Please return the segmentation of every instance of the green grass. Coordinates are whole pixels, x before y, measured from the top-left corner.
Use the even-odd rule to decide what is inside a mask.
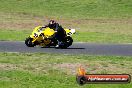
[[[79,32],[75,35],[74,36],[74,40],[76,41],[85,42],[100,43],[131,43],[132,41],[132,36],[130,35],[117,34],[113,33],[106,33],[92,32]]]
[[[61,18],[59,17],[66,18],[101,18],[131,18],[132,13],[131,8],[132,10],[132,1],[130,0],[82,0],[84,1],[76,0],[77,1],[73,0],[49,0],[29,0],[11,0],[13,1],[7,0],[0,0],[3,3],[0,3],[0,11],[3,12],[15,13],[30,14],[34,16],[47,16],[56,17]]]
[[[22,30],[24,31],[12,30],[8,31],[10,30],[1,30],[0,35],[0,40],[3,41],[7,40],[10,41],[21,41],[19,40],[24,41],[25,39],[25,38],[29,36],[29,32],[27,31]]]
[[[98,43],[131,43],[132,41],[132,36],[130,35],[120,34],[112,33],[108,33],[92,32],[82,32],[76,31],[78,32],[74,35],[73,36],[74,42],[83,42]],[[31,33],[31,31],[27,30],[29,31],[23,30],[20,31],[16,30],[1,30],[0,35],[0,40],[5,41],[24,41]]]
[[[0,40],[21,41],[25,40],[25,38],[29,36],[35,26],[42,25],[46,24],[47,20],[51,19],[55,19],[65,27],[68,28],[76,28],[77,32],[74,36],[73,34],[74,41],[88,42],[101,43],[132,43],[132,10],[132,0],[82,0],[84,1],[78,0],[0,0]],[[75,78],[76,72],[79,66],[82,65],[85,67],[88,73],[94,73],[92,74],[99,73],[97,74],[104,73],[108,74],[113,73],[123,73],[132,74],[132,57],[110,56],[99,56],[77,55],[62,55],[38,53],[37,54],[23,53],[0,53],[0,88],[72,88],[80,88],[80,86],[76,83]],[[85,85],[82,87],[87,88],[132,88],[132,83],[128,84],[91,84]]]
[[[0,63],[0,87],[3,88],[62,88],[60,87],[67,88],[71,88],[69,87],[75,88],[79,88],[81,87],[77,84],[75,79],[78,67],[81,65],[86,68],[88,74],[89,73],[94,73],[92,74],[103,73],[109,74],[111,73],[120,74],[124,73],[131,74],[132,76],[132,57],[110,56],[99,56],[79,55],[64,55],[58,54],[60,55],[55,54],[35,53],[37,54],[25,53],[0,53],[0,58],[1,56]],[[119,88],[131,88],[132,86],[131,82],[130,84],[112,84],[114,85],[108,84],[91,84],[85,85],[82,87],[87,88],[114,88],[112,87]]]
[[[47,24],[48,20],[50,19],[54,19],[56,20],[66,28],[74,28],[77,30],[77,34],[73,36],[74,40],[75,41],[79,42],[110,43],[132,43],[132,18],[131,20],[132,13],[131,8],[132,10],[132,1],[130,0],[82,0],[84,1],[76,0],[54,0],[24,0],[11,0],[13,1],[7,0],[0,0],[3,3],[0,3],[0,31],[0,40],[9,40],[13,41],[20,40],[25,40],[25,39],[32,31],[32,30],[35,26]]]

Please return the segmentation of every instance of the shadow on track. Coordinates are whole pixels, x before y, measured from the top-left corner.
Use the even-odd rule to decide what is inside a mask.
[[[71,49],[79,49],[77,50],[82,49],[86,49],[84,48],[65,48],[70,50]],[[49,47],[40,47],[43,48],[52,48],[57,49],[61,49],[61,48]]]
[[[79,49],[77,50],[81,49],[79,50],[84,49],[86,48],[84,48],[64,48],[68,50],[69,49],[69,50],[72,49]],[[61,49],[59,48],[54,48],[57,49]],[[63,50],[64,50],[64,49],[63,48]]]
[[[65,48],[68,49],[86,49],[84,48]]]

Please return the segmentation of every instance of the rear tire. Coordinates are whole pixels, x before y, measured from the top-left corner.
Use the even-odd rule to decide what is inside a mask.
[[[72,37],[68,36],[64,39],[65,41],[65,42],[67,45],[67,47],[71,46],[73,42],[73,41]]]
[[[33,43],[32,42],[33,39],[29,37],[27,39],[26,37],[25,44],[29,47],[34,47],[36,45]]]
[[[73,41],[73,40],[70,36],[66,36],[68,37],[65,37],[62,44],[58,46],[61,47],[59,48],[65,49],[70,46],[72,45]]]

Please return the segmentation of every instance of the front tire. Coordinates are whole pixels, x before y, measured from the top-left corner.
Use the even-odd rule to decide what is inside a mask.
[[[25,42],[26,46],[30,47],[34,47],[36,45],[33,43],[32,42],[33,39],[29,37],[27,38],[26,38]]]

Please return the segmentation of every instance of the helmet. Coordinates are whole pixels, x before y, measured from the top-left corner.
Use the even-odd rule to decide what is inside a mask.
[[[54,20],[50,20],[49,23],[51,25],[55,24],[56,22]]]
[[[49,27],[51,28],[55,28],[56,24],[57,23],[53,20],[50,20],[49,23]]]

